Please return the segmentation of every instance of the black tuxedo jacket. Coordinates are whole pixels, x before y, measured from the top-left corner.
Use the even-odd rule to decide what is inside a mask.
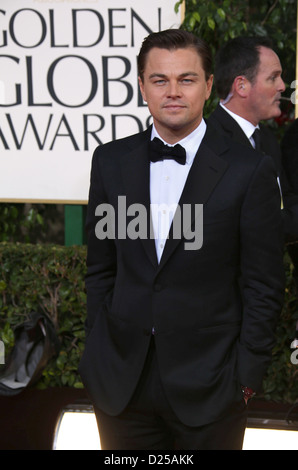
[[[181,209],[187,205],[203,204],[203,244],[199,250],[185,250],[185,238],[177,239],[170,234],[159,265],[156,258],[154,241],[151,237],[142,238],[117,237],[118,222],[124,214],[118,212],[118,196],[125,196],[127,208],[134,204],[142,204],[150,212],[148,147],[151,130],[98,147],[95,151],[92,164],[90,193],[87,218],[88,246],[86,287],[88,308],[86,345],[80,365],[81,376],[93,402],[108,414],[117,415],[126,407],[134,391],[143,368],[153,329],[160,372],[167,397],[179,419],[192,427],[217,420],[234,401],[242,400],[241,384],[260,391],[263,375],[271,358],[271,350],[274,343],[274,327],[283,302],[284,278],[280,206],[280,195],[272,159],[230,141],[208,126],[190,171],[180,202]],[[115,209],[116,238],[98,240],[95,230],[100,217],[96,215],[96,208],[104,203],[110,205]]]
[[[282,161],[283,167],[294,192],[298,195],[298,117],[291,124],[287,126],[281,143]]]
[[[282,213],[285,241],[290,242],[298,240],[298,197],[295,193],[290,183],[283,166],[280,146],[273,132],[266,126],[260,124],[261,138],[261,148],[262,152],[272,157],[274,162],[279,179],[284,207]],[[218,131],[228,136],[236,142],[252,149],[251,143],[235,119],[218,104],[216,108],[207,121],[214,126]]]

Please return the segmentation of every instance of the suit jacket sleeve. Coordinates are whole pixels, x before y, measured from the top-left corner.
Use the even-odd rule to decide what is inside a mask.
[[[238,376],[241,384],[250,387],[256,391],[260,391],[263,377],[271,360],[271,352],[275,342],[275,326],[283,304],[284,290],[283,240],[279,190],[276,179],[276,173],[271,157],[265,156],[260,162],[248,187],[245,200],[243,204],[240,223],[241,242],[241,281],[243,304],[243,321],[238,346]]]
[[[92,163],[89,198],[86,221],[87,241],[88,246],[87,257],[87,272],[85,281],[87,293],[87,310],[86,333],[88,334],[94,323],[98,314],[105,311],[111,301],[116,275],[116,250],[114,240],[110,238],[99,239],[96,235],[96,225],[99,221],[99,217],[95,215],[96,209],[99,205],[107,203],[107,197],[105,191],[101,173],[101,160],[100,156],[103,151],[103,147],[98,147],[94,153]]]

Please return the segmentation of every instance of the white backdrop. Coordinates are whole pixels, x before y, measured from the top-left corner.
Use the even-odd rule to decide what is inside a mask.
[[[180,26],[181,13],[174,13],[175,0],[0,0],[0,201],[82,203],[87,202],[92,152],[97,145],[143,130],[151,122],[148,109],[142,101],[138,89],[136,59],[143,38],[153,31]]]

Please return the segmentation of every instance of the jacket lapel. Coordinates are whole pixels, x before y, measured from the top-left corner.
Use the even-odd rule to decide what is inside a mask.
[[[148,145],[150,140],[151,130],[151,126],[135,140],[131,140],[131,148],[121,160],[121,170],[124,183],[126,198],[126,204],[127,208],[134,204],[138,204],[145,209],[147,225],[147,236],[141,239],[144,249],[152,264],[159,270],[162,268],[178,245],[186,239],[182,236],[189,231],[197,215],[193,209],[191,218],[187,218],[188,225],[183,224],[183,232],[179,238],[173,238],[173,228],[179,216],[177,212],[172,223],[168,239],[166,243],[162,257],[158,266],[155,245],[155,241],[153,237],[151,227],[150,196],[150,163],[148,157]],[[191,169],[179,202],[179,206],[182,214],[183,206],[187,205],[193,208],[194,204],[205,204],[228,167],[227,162],[219,156],[226,151],[227,145],[224,140],[212,127],[208,125],[206,134],[198,150]]]
[[[199,215],[201,211],[195,212],[194,207],[195,204],[206,204],[213,191],[228,167],[228,163],[218,155],[227,150],[227,146],[223,139],[208,125],[206,134],[198,150],[196,155],[182,194],[179,203],[180,210],[175,215],[159,266],[160,270],[162,268],[181,241],[186,241],[183,235],[187,234],[196,219]],[[191,218],[187,217],[183,222],[183,229],[181,234],[181,238],[173,238],[173,228],[176,227],[175,223],[179,224],[177,217],[183,218],[183,211],[186,205],[192,205]]]
[[[227,135],[234,141],[251,148],[251,145],[249,140],[235,119],[231,116],[218,104],[216,108],[209,118],[211,123],[216,128],[221,132],[223,131]]]
[[[146,218],[147,232],[147,236],[141,240],[147,255],[154,266],[158,265],[154,239],[150,234],[153,233],[151,226],[150,201],[150,164],[148,156],[148,145],[150,140],[151,130],[150,126],[146,131],[139,135],[136,139],[131,141],[131,148],[121,161],[121,170],[125,188],[126,200],[126,207],[135,207],[137,210],[137,206],[132,206],[135,204],[139,205],[140,209],[142,212],[142,223]]]

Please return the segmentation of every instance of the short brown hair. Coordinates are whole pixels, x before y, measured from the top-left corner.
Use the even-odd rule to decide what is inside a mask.
[[[143,79],[147,56],[151,49],[156,48],[171,50],[193,47],[198,54],[201,57],[206,79],[207,81],[212,73],[212,55],[209,46],[201,39],[189,32],[181,29],[168,29],[160,32],[152,33],[144,39],[138,57],[138,74],[143,82]]]
[[[226,43],[217,53],[215,59],[215,88],[220,99],[225,99],[231,91],[233,83],[236,77],[242,75],[246,77],[248,81],[253,84],[259,69],[260,59],[260,47],[265,47],[273,50],[273,45],[270,39],[266,37],[251,37],[239,36]]]

